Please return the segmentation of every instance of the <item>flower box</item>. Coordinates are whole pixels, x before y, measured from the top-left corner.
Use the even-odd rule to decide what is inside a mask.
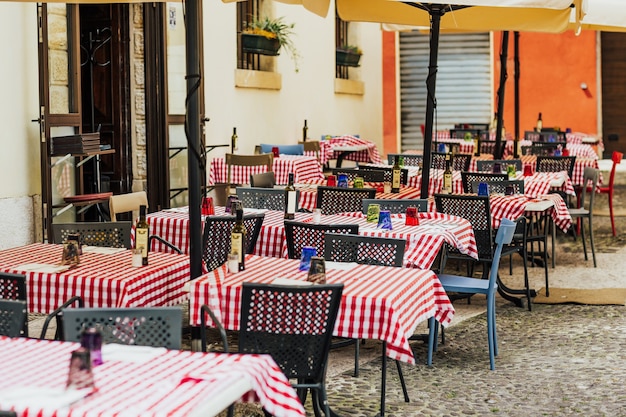
[[[280,48],[280,43],[278,39],[271,39],[261,35],[242,33],[241,36],[242,48],[244,52],[251,53],[274,56],[278,55],[278,51]]]
[[[340,49],[338,48],[336,51],[336,64],[341,66],[345,66],[358,67],[361,56],[361,54],[353,51]]]

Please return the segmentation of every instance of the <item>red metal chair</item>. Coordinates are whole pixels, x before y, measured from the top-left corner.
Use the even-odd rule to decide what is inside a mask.
[[[614,186],[614,182],[616,170],[617,165],[622,162],[623,156],[622,152],[613,151],[612,158],[613,163],[612,168],[610,173],[610,177],[608,186],[597,186],[597,192],[605,194],[608,194],[608,200],[611,223],[613,236],[616,236],[616,232],[614,218],[613,202]],[[588,191],[590,191],[589,188],[588,186]]]

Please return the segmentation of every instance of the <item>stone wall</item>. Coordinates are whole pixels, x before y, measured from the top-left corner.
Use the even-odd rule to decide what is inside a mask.
[[[133,4],[131,7],[131,41],[130,52],[131,72],[132,76],[131,85],[132,132],[133,178],[132,191],[147,190],[147,166],[146,143],[145,98],[144,39],[143,4]]]

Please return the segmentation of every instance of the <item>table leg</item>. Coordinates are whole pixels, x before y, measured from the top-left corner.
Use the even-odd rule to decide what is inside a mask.
[[[525,307],[524,302],[524,297],[516,297],[511,294],[517,294],[525,296],[527,291],[524,289],[513,289],[506,286],[501,280],[499,275],[497,279],[498,285],[498,293],[505,299],[513,303],[518,307]],[[535,297],[536,295],[535,290],[530,290],[531,294],[531,297]]]
[[[356,151],[341,151],[337,157],[336,166],[336,168],[340,168],[342,165],[344,159],[349,155],[355,152]]]

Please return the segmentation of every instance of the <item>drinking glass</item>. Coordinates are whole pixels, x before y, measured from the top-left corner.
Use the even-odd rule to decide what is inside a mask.
[[[489,195],[489,191],[488,184],[484,182],[480,182],[478,185],[478,196],[487,196]]]
[[[405,220],[405,225],[419,225],[419,221],[417,207],[407,207],[406,211]]]
[[[393,228],[391,220],[390,211],[388,210],[381,210],[379,214],[378,226],[377,227],[381,229],[392,230]]]

